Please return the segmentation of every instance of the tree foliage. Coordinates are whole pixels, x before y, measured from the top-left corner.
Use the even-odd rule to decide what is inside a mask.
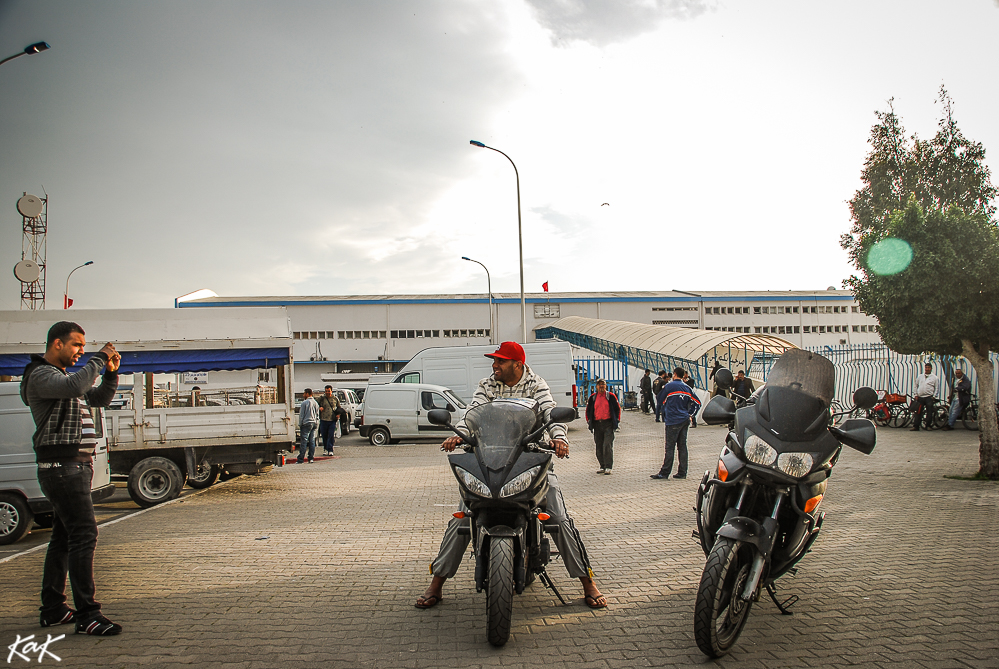
[[[841,239],[859,273],[846,281],[865,312],[878,317],[881,337],[890,348],[901,353],[934,353],[965,356],[977,371],[981,401],[980,475],[999,479],[999,427],[993,402],[995,391],[989,353],[999,339],[999,227],[994,219],[996,190],[991,183],[983,145],[965,138],[955,122],[952,101],[943,86],[938,99],[944,110],[935,136],[929,141],[906,137],[901,122],[890,103],[888,112],[879,112],[869,140],[872,148],[861,171],[864,185],[850,202],[853,224],[851,231]],[[882,272],[872,263],[872,251],[887,241],[902,240],[911,250],[911,261],[900,271]]]

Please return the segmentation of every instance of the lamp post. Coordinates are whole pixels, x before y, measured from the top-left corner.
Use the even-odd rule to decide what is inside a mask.
[[[25,47],[22,52],[21,52],[0,60],[0,65],[1,65],[9,61],[24,55],[31,55],[36,54],[51,48],[50,45],[45,42],[38,42]]]
[[[68,292],[69,280],[73,273],[80,268],[88,266],[93,264],[93,261],[87,261],[87,262],[75,268],[71,271],[67,277],[65,290],[64,297],[64,310],[69,308],[72,303],[68,296]]]
[[[468,261],[481,265],[486,272],[487,276],[488,302],[489,306],[490,341],[491,344],[495,344],[495,332],[493,312],[493,307],[491,287],[491,280],[489,270],[484,264],[479,261],[463,256],[462,260]]]
[[[522,231],[521,202],[519,184],[519,173],[514,162],[508,155],[499,150],[474,140],[470,140],[470,144],[482,148],[486,148],[495,151],[508,159],[515,171],[517,194],[518,216],[518,243],[520,267],[520,291],[522,323],[522,342],[526,344],[527,338],[526,303],[524,289],[524,268],[522,244]]]

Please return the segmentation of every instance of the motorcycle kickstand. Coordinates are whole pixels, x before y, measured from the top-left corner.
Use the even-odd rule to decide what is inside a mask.
[[[539,578],[546,588],[552,590],[562,604],[568,607],[568,603],[563,598],[550,577],[544,570],[539,573]]]
[[[783,615],[793,615],[790,609],[800,598],[796,595],[792,595],[782,602],[778,601],[776,594],[776,589],[773,583],[767,583],[766,589],[770,597],[781,613]]]

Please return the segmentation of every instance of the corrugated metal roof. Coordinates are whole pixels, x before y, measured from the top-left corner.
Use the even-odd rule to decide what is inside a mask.
[[[799,348],[789,341],[770,335],[714,331],[587,318],[574,316],[556,320],[535,329],[554,328],[592,337],[617,344],[693,361],[697,360],[717,347],[723,345],[758,352],[782,353],[786,349]]]

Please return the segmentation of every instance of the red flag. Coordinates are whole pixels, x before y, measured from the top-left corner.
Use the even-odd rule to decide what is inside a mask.
[[[548,292],[549,288],[549,285],[547,281],[546,282],[542,284],[542,289],[543,287],[544,292]]]

